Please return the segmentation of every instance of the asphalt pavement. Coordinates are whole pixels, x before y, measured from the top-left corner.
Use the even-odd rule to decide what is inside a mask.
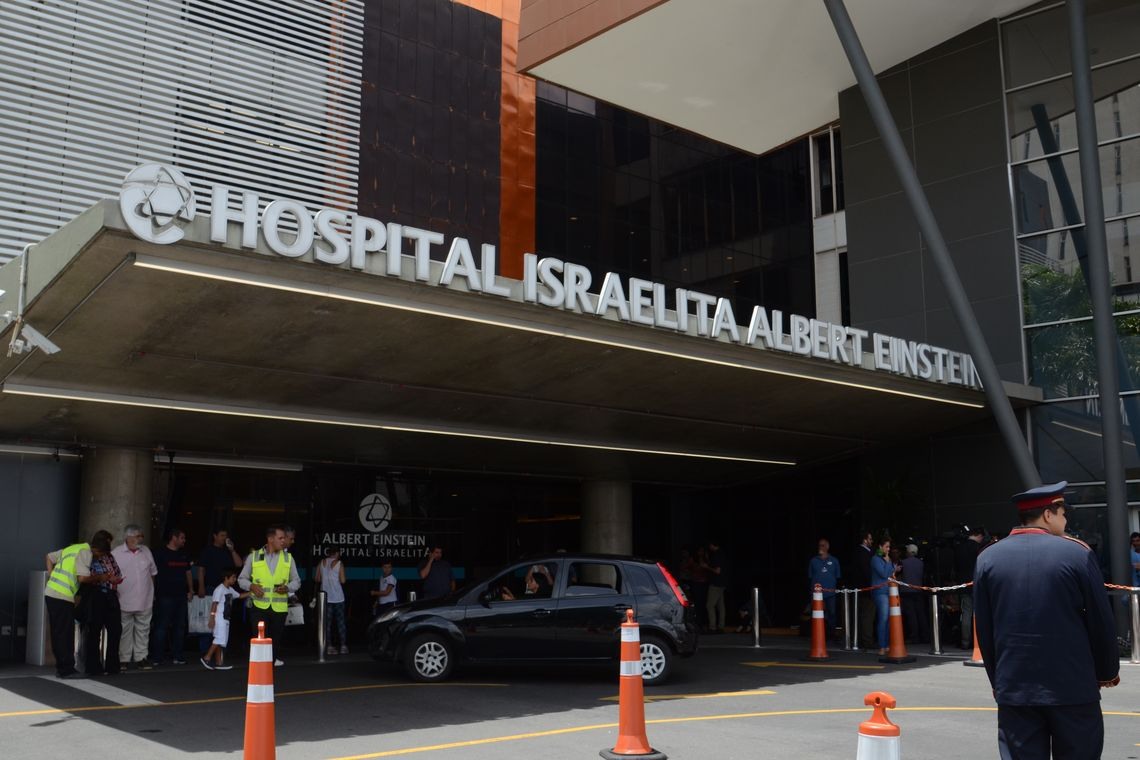
[[[746,636],[704,637],[697,657],[681,662],[669,684],[646,690],[647,735],[653,747],[672,758],[742,760],[786,755],[825,758],[855,758],[857,725],[871,715],[862,698],[871,691],[888,691],[899,701],[891,716],[901,728],[903,758],[996,757],[996,713],[984,670],[961,665],[965,653],[954,649],[948,657],[925,656],[915,647],[916,663],[883,666],[874,655],[831,650],[831,662],[806,663],[806,640],[770,637],[757,650]],[[335,657],[320,665],[314,656],[293,655],[274,673],[278,759],[416,757],[424,760],[587,759],[614,745],[618,715],[617,664],[585,667],[523,665],[462,668],[451,682],[438,685],[413,685],[395,666],[376,664],[363,655]],[[59,681],[46,668],[0,667],[0,758],[24,759],[123,751],[145,758],[233,758],[241,756],[247,672],[241,662],[229,672],[209,672],[195,662],[107,678]],[[1122,663],[1122,685],[1103,692],[1106,733],[1105,758],[1140,758],[1140,667]]]

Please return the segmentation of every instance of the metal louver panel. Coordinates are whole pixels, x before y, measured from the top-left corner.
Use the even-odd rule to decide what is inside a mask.
[[[99,199],[116,195],[122,178],[137,164],[152,161],[175,164],[195,183],[200,208],[209,208],[208,186],[219,183],[258,193],[264,203],[277,198],[296,199],[312,209],[327,207],[355,212],[357,199],[364,0],[124,0],[3,0],[0,4],[0,88],[5,106],[0,110],[0,264],[17,255],[26,243],[35,243]]]

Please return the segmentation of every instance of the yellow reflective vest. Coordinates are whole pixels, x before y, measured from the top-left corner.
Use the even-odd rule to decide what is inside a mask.
[[[79,588],[79,580],[75,573],[77,557],[81,551],[89,549],[89,543],[77,543],[62,549],[59,562],[55,564],[46,584],[50,588],[57,592],[73,599]]]
[[[263,588],[265,594],[260,598],[254,596],[250,597],[254,606],[260,609],[271,609],[275,612],[287,613],[288,609],[288,592],[279,594],[274,590],[276,586],[288,584],[291,576],[291,568],[292,562],[290,554],[284,551],[280,552],[275,570],[270,572],[266,558],[266,550],[262,547],[254,554],[251,566],[251,584],[257,584]]]

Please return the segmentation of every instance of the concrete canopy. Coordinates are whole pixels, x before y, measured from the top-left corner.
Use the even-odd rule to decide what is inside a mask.
[[[520,25],[519,68],[527,73],[758,155],[839,119],[837,93],[856,83],[824,5],[820,0],[633,0],[621,2],[531,0],[523,3]],[[983,22],[1009,14],[1029,4],[1023,0],[848,0],[847,7],[874,69],[879,73]]]
[[[156,245],[138,240],[126,229],[115,204],[103,201],[30,251],[26,319],[63,349],[57,354],[27,353],[0,360],[0,441],[64,445],[114,445],[255,458],[364,463],[392,466],[698,484],[748,481],[986,418],[981,392],[502,299],[279,256],[210,243],[206,219],[196,220],[178,245]],[[0,313],[15,306],[16,261],[0,269]]]

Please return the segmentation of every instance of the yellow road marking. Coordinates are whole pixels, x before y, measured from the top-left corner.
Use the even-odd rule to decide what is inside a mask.
[[[756,667],[773,667],[796,668],[819,669],[840,669],[863,670],[881,670],[886,667],[883,665],[856,665],[840,664],[818,663],[799,663],[772,661],[762,661],[760,662],[744,662],[740,664]]]
[[[120,705],[105,705],[68,708],[50,708],[0,713],[0,718],[71,713],[197,705],[228,702],[245,701],[246,695],[233,696],[155,703],[144,703]],[[284,697],[392,688],[441,687],[506,687],[508,684],[484,683],[441,683],[431,684],[409,683],[393,683],[389,684],[371,684],[341,687],[276,692],[275,697]]]
[[[648,703],[667,700],[694,699],[702,699],[726,697],[736,697],[762,695],[773,695],[777,693],[772,690],[747,690],[742,691],[703,693],[677,694],[665,695],[661,694],[644,694],[644,702]],[[601,697],[601,701],[616,701],[620,699],[619,695]]]
[[[618,728],[618,723],[606,723],[511,735],[397,749],[368,754],[337,757],[330,760],[369,760],[376,758],[393,757],[442,750],[468,747],[607,729]],[[647,725],[657,725],[679,723],[754,718],[856,713],[866,714],[870,707],[842,708],[758,712],[645,720]],[[893,710],[901,712],[997,712],[997,707],[904,707]],[[1140,717],[1140,712],[1113,712],[1105,711],[1104,716]]]

